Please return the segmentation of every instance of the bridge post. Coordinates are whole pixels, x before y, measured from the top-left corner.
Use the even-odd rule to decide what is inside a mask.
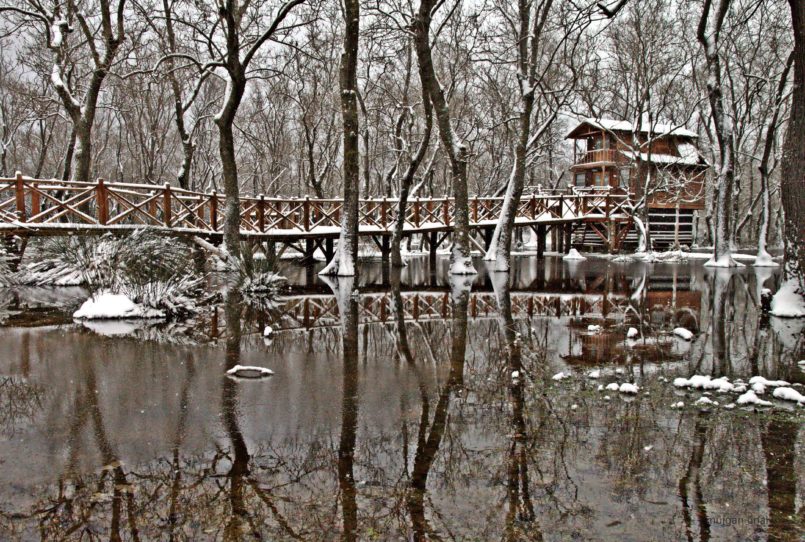
[[[172,218],[171,195],[171,187],[169,183],[165,183],[163,195],[163,214],[164,226],[171,227]]]
[[[561,254],[565,253],[565,247],[564,243],[565,239],[564,232],[564,227],[562,224],[558,224],[552,227],[554,228],[555,238],[557,242],[555,250]]]
[[[381,235],[381,260],[384,266],[384,267],[389,263],[390,249],[390,240],[388,235]]]
[[[493,234],[494,236],[494,228],[488,228],[488,227],[483,229],[484,244],[484,248],[488,251],[491,245]]]
[[[438,233],[434,231],[429,233],[428,243],[429,245],[429,262],[431,273],[435,271],[436,267],[437,247],[438,240],[437,237]]]
[[[306,194],[303,204],[303,225],[304,231],[310,231],[310,198]]]
[[[446,194],[442,203],[442,217],[445,227],[450,225],[449,202],[449,198]]]
[[[40,194],[37,187],[32,185],[31,190],[31,217],[35,217],[37,215],[41,212],[41,199]]]
[[[15,189],[16,209],[19,222],[26,222],[26,213],[25,200],[23,176],[21,172],[17,171],[15,179]]]
[[[416,228],[419,228],[420,224],[420,209],[421,205],[420,198],[418,195],[416,199],[414,202],[414,224]]]
[[[567,224],[564,229],[565,243],[565,247],[567,251],[571,250],[572,246],[572,238],[573,224]]]
[[[257,215],[259,231],[262,233],[265,233],[265,198],[264,194],[260,194],[257,204]]]
[[[325,245],[324,250],[326,259],[328,262],[333,259],[334,253],[334,240],[328,237],[325,241]]]
[[[108,197],[106,187],[105,187],[103,178],[99,178],[97,182],[96,193],[98,216],[98,222],[102,225],[106,225],[108,221]]]
[[[387,198],[384,196],[381,203],[381,209],[380,207],[381,214],[380,219],[381,217],[381,227],[385,230],[387,226],[388,212],[388,205]],[[386,240],[386,236],[383,237],[384,243]]]
[[[479,201],[477,196],[476,195],[473,199],[472,204],[472,221],[476,223],[478,222],[478,211]]]
[[[218,203],[217,192],[214,190],[211,195],[210,200],[210,221],[211,227],[213,231],[218,231]]]
[[[543,259],[546,245],[546,226],[543,224],[539,224],[537,227],[537,259]]]

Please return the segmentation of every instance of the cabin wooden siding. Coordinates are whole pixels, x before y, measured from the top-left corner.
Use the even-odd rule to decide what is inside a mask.
[[[651,172],[652,175],[667,174],[685,179],[685,186],[679,197],[679,209],[702,210],[705,206],[705,196],[703,184],[706,179],[707,166],[703,164],[675,164],[659,167],[656,163],[643,161],[639,171],[634,160],[628,157],[633,152],[630,143],[635,135],[629,131],[609,131],[589,125],[584,128],[575,130],[570,138],[575,140],[584,139],[587,145],[585,152],[579,153],[574,140],[574,164],[570,167],[572,175],[571,182],[578,186],[608,186],[616,193],[624,193],[627,189],[638,198],[642,197],[645,175]],[[682,157],[679,151],[680,144],[695,144],[691,137],[671,135],[656,138],[648,144],[647,134],[637,134],[641,152],[645,154]],[[677,204],[677,195],[655,190],[648,199],[649,208],[675,208]],[[629,178],[623,183],[621,178],[628,168]]]

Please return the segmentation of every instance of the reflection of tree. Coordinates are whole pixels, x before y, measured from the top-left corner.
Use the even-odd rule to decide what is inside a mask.
[[[246,532],[251,523],[245,501],[244,488],[249,472],[250,455],[238,422],[238,382],[224,375],[222,385],[221,409],[224,426],[232,445],[232,464],[228,474],[229,484],[230,517],[224,531],[224,539],[229,540],[239,540]],[[227,331],[226,338],[226,370],[240,363],[241,322],[241,297],[237,289],[231,288],[225,293],[225,306]],[[251,525],[253,531],[256,529]]]
[[[805,507],[797,516],[796,497],[797,491],[796,452],[797,434],[801,425],[792,420],[772,417],[762,434],[762,444],[766,465],[766,475],[769,511],[770,516],[767,533],[769,540],[794,540],[802,536],[805,529]]]
[[[703,496],[701,480],[702,468],[707,437],[707,428],[704,422],[704,414],[700,413],[696,416],[694,435],[695,440],[684,476],[679,480],[679,492],[686,535],[688,540],[695,540],[693,533],[693,523],[694,515],[699,527],[699,535],[698,540],[705,542],[710,539],[710,525]],[[693,492],[691,496],[691,485]]]
[[[715,270],[712,284],[711,313],[712,339],[713,371],[713,376],[720,376],[728,373],[729,369],[729,345],[726,332],[727,320],[727,297],[730,287],[732,276],[731,271]]]
[[[429,473],[440,447],[446,427],[451,394],[463,385],[463,375],[467,341],[469,291],[470,283],[464,283],[462,278],[452,278],[461,284],[454,284],[451,302],[451,338],[450,369],[447,381],[440,391],[430,428],[428,428],[430,417],[430,404],[422,387],[422,408],[412,475],[406,505],[411,518],[414,540],[439,539],[438,535],[430,525],[425,515],[425,500]]]
[[[337,285],[330,285],[337,297],[341,321],[343,369],[341,424],[341,432],[339,440],[337,469],[343,522],[342,540],[353,541],[358,539],[358,518],[357,499],[354,475],[354,456],[357,437],[358,403],[359,384],[358,379],[359,350],[358,327],[358,300],[353,294],[353,277],[339,277]]]
[[[542,533],[538,524],[534,524],[535,514],[529,487],[527,438],[528,434],[524,411],[525,404],[524,387],[525,376],[522,362],[521,341],[512,314],[511,298],[508,274],[496,273],[494,280],[500,318],[500,323],[506,342],[507,367],[509,375],[509,397],[511,408],[511,440],[507,456],[507,498],[508,508],[506,516],[505,536],[506,540],[517,540],[524,534],[518,526],[523,523],[528,524],[529,538],[533,540],[543,540]]]

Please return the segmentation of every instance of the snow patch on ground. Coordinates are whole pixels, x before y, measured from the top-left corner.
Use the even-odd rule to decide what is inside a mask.
[[[153,309],[149,309],[135,303],[125,295],[104,291],[96,294],[83,303],[81,307],[72,316],[78,319],[126,319],[149,318],[161,318],[165,316],[163,312]]]
[[[559,372],[552,376],[553,381],[560,381],[571,377],[571,373],[567,372]]]

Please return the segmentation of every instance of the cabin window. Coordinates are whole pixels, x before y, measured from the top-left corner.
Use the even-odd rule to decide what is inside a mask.
[[[576,173],[575,178],[575,186],[581,187],[586,186],[586,174],[584,173]]]
[[[628,191],[630,187],[630,173],[631,169],[627,167],[623,167],[625,168],[620,168],[619,173],[619,186],[623,189]]]
[[[605,180],[603,173],[604,172],[599,171],[595,171],[594,173],[593,171],[593,184],[596,186],[604,186],[606,185]]]

